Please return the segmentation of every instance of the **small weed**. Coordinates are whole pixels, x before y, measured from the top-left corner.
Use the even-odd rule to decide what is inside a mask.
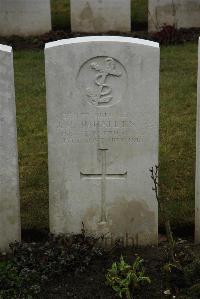
[[[195,286],[199,285],[199,293],[200,291],[200,260],[199,258],[195,258],[193,261],[184,267],[184,272],[186,283],[189,286]]]
[[[112,287],[112,288],[117,294],[122,299],[124,295],[128,299],[134,298],[134,294],[143,286],[151,283],[151,281],[149,277],[145,275],[145,270],[143,266],[142,267],[143,261],[140,257],[137,257],[135,261],[132,266],[126,263],[122,255],[119,262],[117,262],[113,263],[110,269],[108,269],[108,273],[106,275],[107,284]]]

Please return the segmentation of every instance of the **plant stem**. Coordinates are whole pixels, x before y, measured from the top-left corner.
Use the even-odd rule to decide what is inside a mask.
[[[173,262],[176,263],[175,255],[174,251],[175,243],[173,236],[173,235],[170,222],[166,215],[167,215],[165,207],[165,204],[166,200],[160,196],[159,197],[159,193],[158,174],[159,166],[155,166],[150,169],[151,177],[153,181],[154,185],[154,187],[152,188],[155,193],[159,208],[161,213],[163,214],[165,227],[166,234],[169,245],[170,256]]]
[[[175,243],[172,232],[170,222],[171,221],[167,220],[165,222],[165,227],[167,238],[169,245],[170,255],[173,262],[176,263],[176,261],[174,253],[174,247]]]
[[[132,295],[131,294],[129,288],[126,293],[126,295],[127,299],[133,299]]]

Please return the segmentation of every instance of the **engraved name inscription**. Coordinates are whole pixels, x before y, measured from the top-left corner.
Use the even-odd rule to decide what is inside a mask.
[[[104,141],[110,143],[127,143],[125,144],[142,143],[143,141],[143,136],[138,133],[137,127],[133,120],[129,119],[129,115],[122,114],[117,116],[110,113],[96,113],[96,115],[87,113],[69,113],[63,114],[61,118],[57,119],[56,130],[60,137],[63,143],[95,143],[99,141]]]

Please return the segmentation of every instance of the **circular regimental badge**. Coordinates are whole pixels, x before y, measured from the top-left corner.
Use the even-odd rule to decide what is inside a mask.
[[[121,101],[125,94],[127,85],[127,75],[126,71],[124,67],[120,62],[113,58],[105,56],[93,58],[85,62],[81,67],[77,77],[79,89],[80,89],[81,95],[84,99],[86,101],[90,104],[101,107],[113,105]]]

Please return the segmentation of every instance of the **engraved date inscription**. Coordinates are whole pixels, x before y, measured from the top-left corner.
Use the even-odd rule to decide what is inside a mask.
[[[99,116],[98,112],[95,119],[95,115],[74,113],[69,114],[64,114],[61,118],[57,120],[56,130],[64,143],[91,143],[106,142],[106,144],[115,143],[137,144],[143,142],[143,137],[138,132],[137,127],[134,121],[130,119],[127,115],[112,115],[109,113],[104,116]]]

